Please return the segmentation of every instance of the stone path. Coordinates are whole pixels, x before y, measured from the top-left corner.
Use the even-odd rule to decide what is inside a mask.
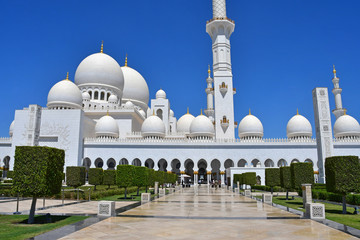
[[[242,196],[236,195],[224,189],[209,190],[204,185],[195,196],[193,188],[163,197],[120,214],[116,217],[112,217],[71,234],[61,239],[204,239],[208,240],[217,239],[294,239],[357,239],[357,238],[314,221],[306,219],[301,219],[296,215]]]

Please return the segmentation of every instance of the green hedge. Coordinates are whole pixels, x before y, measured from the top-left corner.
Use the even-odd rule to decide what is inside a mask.
[[[114,170],[104,170],[103,175],[103,184],[105,185],[109,185],[110,188],[110,185],[115,185],[116,183],[116,171]]]
[[[14,172],[12,171],[7,171],[7,178],[11,178],[12,180]]]
[[[96,185],[100,185],[103,184],[103,169],[101,168],[90,168],[88,172],[88,180],[89,184],[94,185],[94,190],[96,190]]]
[[[3,176],[3,172],[4,171],[0,170],[0,178],[4,177]]]
[[[63,171],[65,154],[63,150],[48,147],[30,146],[17,146],[15,150],[14,173],[12,177],[13,181],[13,189],[15,193],[19,193],[23,196],[30,196],[37,197],[46,196],[58,193],[61,191],[62,181],[62,175]]]
[[[280,167],[280,184],[282,188],[286,189],[290,189],[292,188],[291,179],[291,170],[289,166],[283,166],[285,167]]]
[[[148,172],[146,167],[136,166],[134,168],[134,178],[133,185],[139,187],[143,187],[147,186],[148,182]]]
[[[238,180],[239,182],[240,185],[241,183],[241,179],[240,181],[241,175],[242,174],[234,174],[233,177],[233,184],[237,184]],[[239,187],[238,185],[237,187]]]
[[[254,172],[247,172],[242,174],[243,178],[243,183],[247,185],[253,186],[257,183],[256,178],[256,173]]]
[[[155,170],[153,169],[148,169],[148,186],[154,186],[155,178]]]
[[[129,187],[134,186],[134,166],[130,165],[119,165],[117,166],[116,179],[116,184],[120,187],[125,187],[125,188]]]
[[[335,156],[333,157],[326,158],[325,163],[326,186],[327,192],[332,192],[344,194],[351,192],[355,192],[360,190],[360,167],[359,158],[356,156]]]
[[[273,187],[282,185],[280,183],[280,169],[278,168],[266,168],[265,171],[265,185],[268,186]]]
[[[6,179],[8,180],[4,180],[4,183],[13,183],[13,180],[11,179]]]
[[[259,190],[266,191],[270,192],[271,191],[271,187],[269,186],[257,185],[255,185],[251,188]],[[273,191],[278,192],[286,192],[286,189],[276,186],[274,188],[273,186]]]
[[[85,184],[85,167],[71,166],[70,166],[66,168],[66,185],[69,186],[76,188],[77,188]]]
[[[314,182],[314,174],[313,167],[311,163],[291,163],[290,167],[291,171],[291,180],[292,188],[297,189],[301,189],[301,185],[304,184],[313,184]]]

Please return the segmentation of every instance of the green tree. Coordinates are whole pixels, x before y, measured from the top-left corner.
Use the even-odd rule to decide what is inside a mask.
[[[289,188],[290,190],[292,186],[291,183],[291,170],[289,166],[283,166],[285,167],[280,167],[280,177],[281,187],[285,189],[286,189],[286,200],[288,200],[288,196]]]
[[[165,177],[165,172],[163,171],[156,171],[156,176],[155,174],[156,178],[156,181],[160,183],[158,184],[162,186],[162,188],[163,188]]]
[[[290,167],[291,173],[291,180],[292,188],[297,189],[301,189],[301,185],[304,184],[313,184],[314,182],[314,174],[313,167],[311,163],[291,163]]]
[[[126,188],[125,189],[125,199],[127,199],[127,188],[135,185],[133,184],[134,180],[134,166],[130,165],[119,165],[117,166],[116,175],[116,184],[120,187]]]
[[[257,181],[256,180],[256,173],[254,172],[247,172],[242,174],[243,176],[243,178],[244,184],[252,186],[251,187],[251,188],[255,185]]]
[[[326,188],[328,192],[339,193],[343,195],[342,199],[343,205],[343,214],[346,214],[346,194],[352,192],[358,192],[360,189],[360,165],[358,156],[335,156],[326,158],[325,163]]]
[[[147,186],[152,187],[150,186],[154,186],[155,178],[155,174],[156,174],[154,169],[148,169],[148,182]],[[146,187],[146,191],[147,193],[147,189]]]
[[[142,187],[147,186],[148,180],[148,172],[146,167],[136,166],[134,168],[134,178],[133,185],[136,186],[137,186],[137,196],[139,196],[139,188]]]
[[[64,150],[54,148],[34,146],[17,146],[15,150],[14,172],[13,181],[13,191],[22,195],[23,196],[32,196],[32,202],[28,222],[30,224],[34,223],[34,215],[36,207],[36,201],[38,197],[46,196],[60,193],[62,184],[62,175],[64,168],[64,161],[65,155]]]
[[[278,168],[266,168],[265,171],[265,185],[271,187],[271,194],[273,194],[273,187],[278,186],[280,186],[280,169]]]
[[[96,186],[99,185],[103,184],[103,169],[101,168],[90,168],[88,174],[88,178],[89,184],[94,185],[94,190],[96,190]]]
[[[110,188],[110,185],[115,185],[116,183],[116,171],[114,170],[104,170],[103,175],[103,183],[104,185],[108,185],[108,188]]]
[[[85,176],[86,174],[85,167],[75,166],[69,166],[67,167],[66,168],[66,185],[69,186],[76,188],[77,188],[85,184]]]

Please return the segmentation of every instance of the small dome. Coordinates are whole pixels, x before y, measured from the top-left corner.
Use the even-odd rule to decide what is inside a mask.
[[[340,116],[335,122],[334,127],[334,134],[335,138],[358,137],[360,136],[360,127],[358,122],[356,119],[349,115],[342,115],[344,116]]]
[[[143,138],[144,137],[164,137],[165,135],[165,125],[163,121],[157,116],[156,115],[152,115],[145,119],[145,120],[142,125],[141,130]]]
[[[253,115],[249,114],[240,121],[238,128],[238,133],[240,138],[255,137],[262,138],[263,136],[263,126],[261,122],[258,118]]]
[[[82,99],[86,101],[90,101],[90,94],[87,92],[83,92],[82,95]]]
[[[164,91],[161,89],[157,91],[156,94],[156,99],[162,99],[160,98],[165,99],[166,99],[166,95],[165,91]]]
[[[121,67],[124,77],[124,86],[122,99],[124,102],[129,100],[131,101],[136,105],[140,107],[145,110],[147,109],[147,105],[149,101],[149,89],[147,84],[145,80],[140,73],[133,69],[127,66],[123,66],[125,67]]]
[[[14,122],[13,120],[9,128],[9,134],[11,138],[13,135],[14,126]]]
[[[145,118],[146,118],[146,114],[144,110],[140,109],[139,111],[141,115]]]
[[[124,87],[124,78],[122,70],[118,63],[110,56],[104,53],[96,53],[87,57],[81,62],[77,68],[75,75],[75,82],[79,87],[83,85],[92,86],[109,86],[117,88],[121,93]]]
[[[107,115],[100,118],[97,122],[95,127],[95,131],[96,137],[109,137],[118,138],[119,136],[119,129],[118,125],[116,121],[113,117]]]
[[[301,137],[307,137],[311,138],[312,136],[312,128],[310,122],[303,116],[298,114],[294,116],[288,121],[287,128],[287,136],[288,138]]]
[[[112,95],[109,96],[108,101],[110,103],[117,103],[118,101],[118,97],[117,96],[112,94]]]
[[[192,122],[195,118],[194,116],[188,113],[184,115],[177,121],[177,132],[180,133],[190,134],[190,127]]]
[[[47,107],[50,108],[61,107],[65,108],[80,109],[82,108],[82,102],[83,100],[81,91],[79,89],[74,83],[67,79],[66,79],[57,83],[50,89],[47,100]]]
[[[215,131],[214,126],[210,119],[204,115],[199,115],[192,121],[190,127],[190,131],[191,137],[212,137],[215,135]]]
[[[170,116],[173,117],[174,117],[174,113],[173,110],[170,109]]]
[[[134,108],[134,104],[130,101],[127,101],[124,106],[124,108],[129,109],[130,109]]]

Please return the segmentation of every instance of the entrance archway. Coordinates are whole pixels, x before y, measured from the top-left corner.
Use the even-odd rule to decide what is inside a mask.
[[[145,167],[152,169],[154,168],[154,161],[150,158],[146,160],[145,163]]]
[[[220,167],[221,165],[219,160],[218,159],[214,159],[213,161],[212,159],[211,166],[212,170],[210,171],[212,172],[211,177],[212,179],[210,180],[219,180],[221,179],[220,172]]]
[[[190,178],[186,178],[185,180],[186,184],[187,182],[192,183],[194,182],[194,172],[193,167],[194,169],[194,163],[191,159],[187,159],[184,164],[185,169],[185,173],[190,176]]]
[[[198,164],[198,178],[200,181],[200,182],[204,184],[207,183],[207,164],[206,160],[202,159],[200,161],[199,159],[197,166]]]
[[[168,164],[167,161],[165,159],[161,159],[158,161],[158,165],[159,171],[165,171],[166,173]]]

